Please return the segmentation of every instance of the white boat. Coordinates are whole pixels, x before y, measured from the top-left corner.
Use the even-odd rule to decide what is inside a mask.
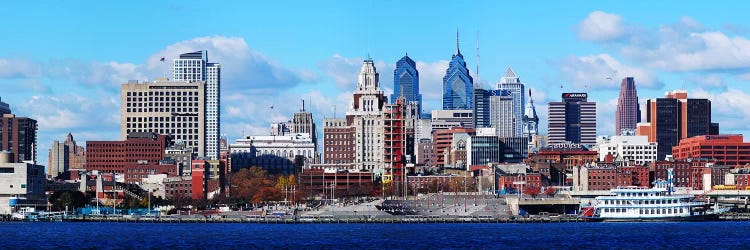
[[[705,202],[695,201],[693,195],[675,195],[670,192],[667,187],[644,188],[634,187],[619,187],[611,190],[612,196],[602,196],[596,197],[592,206],[583,209],[582,217],[586,219],[606,221],[680,221],[703,220],[713,220],[718,219],[718,214],[708,212],[707,207]]]

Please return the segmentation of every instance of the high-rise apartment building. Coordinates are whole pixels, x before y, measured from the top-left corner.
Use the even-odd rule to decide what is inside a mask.
[[[17,163],[26,161],[29,162],[36,163],[37,146],[37,121],[33,119],[25,117],[17,117],[12,114],[4,114],[0,120],[0,151],[10,151],[13,155],[12,162]]]
[[[418,103],[418,109],[421,114],[422,107],[422,96],[419,90],[419,73],[416,68],[416,64],[407,54],[396,63],[396,67],[394,71],[394,81],[393,90],[394,92],[391,96],[391,103],[395,103],[398,98],[402,96],[405,98],[405,103],[416,102]]]
[[[711,122],[711,101],[707,99],[700,99],[688,98],[688,93],[683,90],[676,90],[671,92],[667,92],[664,98],[649,99],[646,103],[646,122],[637,124],[637,135],[641,135],[648,136],[649,142],[658,142],[657,160],[664,160],[666,155],[671,155],[673,147],[678,145],[681,139],[702,135],[708,135],[714,133],[718,133],[718,124]]]
[[[207,153],[205,145],[205,96],[204,92],[205,87],[203,82],[172,82],[161,79],[154,82],[140,83],[136,81],[131,81],[121,86],[121,116],[120,129],[121,139],[125,140],[130,132],[150,132],[170,136],[173,141],[182,140],[196,154],[200,157],[205,157]]]
[[[548,129],[549,134],[548,143],[551,144],[572,143],[592,145],[596,144],[596,102],[589,102],[587,99],[587,93],[562,93],[562,102],[549,102],[549,112]]]
[[[0,99],[0,116],[4,115],[5,114],[10,114],[11,112],[9,104],[2,102],[2,99]]]
[[[640,122],[641,114],[638,101],[638,96],[633,77],[627,77],[622,79],[621,85],[615,117],[616,118],[615,131],[616,135],[622,135],[622,130],[631,131],[635,131],[638,122]]]
[[[513,70],[509,67],[507,69],[505,74],[497,85],[497,89],[507,96],[511,98],[512,104],[509,121],[511,121],[512,134],[505,135],[497,134],[500,136],[504,136],[519,137],[523,136],[523,125],[522,121],[524,112],[525,96],[525,87]]]
[[[443,110],[469,110],[473,109],[473,91],[474,93],[473,79],[470,75],[462,54],[460,52],[458,41],[458,33],[457,31],[456,44],[456,54],[453,55],[443,80]]]
[[[394,104],[389,104],[384,107],[383,122],[384,160],[383,158],[384,168],[384,175],[389,175],[392,180],[400,181],[404,174],[407,154],[406,146],[408,141],[406,127],[406,110],[404,98],[398,98]]]
[[[219,159],[220,133],[220,97],[221,67],[219,63],[208,63],[207,50],[181,54],[178,59],[174,59],[174,76],[173,80],[177,82],[204,82],[204,95],[205,108],[204,112],[205,120],[205,134],[203,140],[205,144],[205,149],[203,156],[214,161]]]

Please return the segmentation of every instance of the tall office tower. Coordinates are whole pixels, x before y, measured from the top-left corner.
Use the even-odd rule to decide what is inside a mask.
[[[621,87],[619,95],[616,113],[616,124],[615,133],[618,135],[622,135],[623,130],[630,131],[635,131],[640,120],[640,108],[639,108],[637,92],[633,77],[627,77],[622,79]]]
[[[49,150],[48,159],[47,171],[46,175],[48,179],[53,179],[69,169],[70,158],[69,155],[69,147],[64,143],[62,143],[57,140],[55,140],[52,145],[51,149]]]
[[[453,55],[443,80],[443,110],[469,110],[473,109],[473,91],[474,93],[473,79],[470,75],[462,54],[460,53],[458,37],[458,32],[457,30],[456,45],[456,54]]]
[[[403,96],[405,99],[405,103],[416,102],[418,103],[419,112],[421,113],[422,107],[422,96],[419,91],[419,73],[416,68],[416,64],[407,54],[396,63],[396,68],[394,71],[394,81],[393,90],[394,92],[391,96],[391,103],[395,103],[399,96]]]
[[[182,140],[198,157],[205,157],[207,152],[205,145],[206,141],[205,120],[205,87],[203,82],[172,82],[160,79],[154,82],[142,83],[134,81],[121,85],[121,115],[120,130],[121,140],[126,140],[130,132],[151,132],[163,135],[169,135],[173,141]]]
[[[5,114],[10,114],[11,112],[9,104],[2,102],[2,99],[0,99],[0,116],[4,115]]]
[[[513,107],[512,111],[513,129],[513,134],[508,136],[519,137],[523,136],[523,125],[522,121],[524,110],[523,106],[525,103],[525,86],[510,67],[508,67],[505,74],[497,85],[497,90],[506,90],[510,92],[510,97],[512,97]]]
[[[208,63],[207,50],[181,54],[178,59],[174,59],[174,81],[179,82],[204,82],[205,104],[205,148],[204,157],[211,160],[219,160],[220,128],[220,98],[221,68],[219,63]]]
[[[312,113],[305,110],[305,104],[303,99],[302,102],[302,106],[301,110],[293,114],[291,133],[305,133],[309,134],[315,146],[315,155],[317,155],[317,132],[315,123],[313,117]]]
[[[548,144],[573,143],[592,145],[596,144],[596,102],[587,102],[587,93],[562,93],[562,102],[549,102],[549,108],[548,130],[549,135]]]
[[[532,96],[531,89],[529,89],[529,98],[526,104],[524,116],[522,120],[523,122],[524,128],[523,130],[524,136],[528,141],[528,152],[532,152],[532,151],[535,146],[534,142],[534,137],[538,135],[538,125],[539,119],[536,112]]]
[[[10,151],[13,155],[13,163],[20,163],[28,160],[36,165],[37,140],[37,121],[33,119],[25,117],[17,117],[12,114],[4,114],[0,120],[0,151]]]
[[[473,122],[474,128],[487,128],[491,127],[490,118],[490,97],[493,95],[494,91],[478,88],[474,89],[473,100],[474,105],[473,108],[473,115],[474,119]]]
[[[515,101],[516,99],[511,91],[504,89],[496,91],[495,95],[490,96],[490,123],[491,127],[495,128],[495,134],[499,137],[520,137],[516,135],[516,130],[517,124],[521,124],[520,119],[516,121],[515,106]]]
[[[387,100],[379,86],[379,77],[372,59],[368,59],[364,61],[358,76],[358,84],[353,96],[353,106],[347,111],[347,120],[352,122],[348,124],[355,127],[355,134],[354,138],[355,146],[355,166],[359,169],[365,169],[377,173],[382,173],[383,167],[384,151],[383,142],[384,138],[383,117],[384,108]]]
[[[681,139],[702,135],[708,135],[713,133],[718,134],[718,124],[711,122],[711,101],[707,99],[698,99],[688,98],[687,92],[683,90],[676,90],[671,92],[667,92],[664,98],[648,99],[646,105],[646,122],[637,124],[636,134],[641,135],[648,136],[650,142],[658,142],[657,155],[657,160],[664,160],[666,155],[671,155],[673,146],[677,146]]]

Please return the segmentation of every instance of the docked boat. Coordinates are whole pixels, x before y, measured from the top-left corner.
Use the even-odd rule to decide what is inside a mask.
[[[657,187],[652,188],[632,187],[619,187],[611,190],[612,196],[602,196],[596,197],[594,203],[590,206],[582,209],[582,218],[597,221],[695,221],[714,220],[718,219],[718,214],[709,211],[706,202],[696,201],[692,195],[676,195],[671,192],[668,187]]]

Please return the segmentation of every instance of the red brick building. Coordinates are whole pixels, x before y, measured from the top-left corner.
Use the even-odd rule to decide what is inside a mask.
[[[12,152],[12,162],[18,163],[25,161],[32,161],[36,162],[37,130],[37,121],[33,119],[25,117],[17,117],[12,114],[5,114],[0,117],[0,151],[8,151]]]
[[[736,166],[743,166],[750,163],[750,142],[743,142],[743,135],[702,135],[681,140],[679,144],[672,149],[674,158],[680,160],[685,160],[693,158],[708,159],[714,159],[717,165]]]
[[[668,169],[673,168],[674,170],[673,183],[675,187],[689,187],[695,190],[703,190],[703,178],[705,174],[711,174],[711,184],[712,186],[724,184],[724,176],[731,171],[731,166],[724,166],[716,165],[713,160],[703,159],[692,159],[689,161],[676,161],[672,162],[664,161],[659,161],[654,164],[654,175],[655,179],[668,180]]]
[[[329,196],[333,193],[337,197],[351,195],[369,195],[373,190],[373,173],[369,172],[357,172],[345,170],[325,169],[305,169],[299,176],[299,182],[303,191],[310,195],[320,195],[324,194]]]
[[[151,163],[147,164],[131,163],[125,163],[125,174],[124,172],[125,183],[134,184],[140,184],[143,178],[149,177],[147,175],[161,174],[165,174],[169,177],[178,176],[179,172],[178,166],[174,164],[169,164]]]
[[[325,164],[347,164],[355,162],[355,136],[356,128],[348,125],[349,123],[347,119],[324,119],[323,136],[324,151],[323,154]]]
[[[616,187],[621,186],[634,186],[633,183],[634,176],[632,175],[632,171],[624,171],[615,167],[592,167],[588,169],[588,190],[609,190]]]
[[[433,149],[434,154],[432,162],[438,167],[441,168],[445,166],[446,159],[444,154],[446,150],[450,150],[453,139],[454,133],[467,133],[471,134],[476,133],[474,129],[459,127],[453,127],[455,128],[436,130],[432,131]]]
[[[538,153],[526,159],[526,163],[530,164],[539,162],[548,163],[561,163],[565,165],[566,171],[571,172],[573,167],[580,166],[590,163],[594,163],[598,161],[598,152],[586,149],[586,148],[574,145],[578,144],[574,144],[570,147],[550,147],[541,149]]]
[[[87,141],[86,145],[86,171],[96,170],[109,173],[126,173],[126,165],[142,163],[149,164],[157,164],[160,160],[164,159],[165,149],[171,142],[168,136],[147,132],[132,132],[125,141]]]
[[[516,174],[504,175],[498,176],[498,190],[516,191],[523,191],[524,188],[531,187],[542,187],[542,175],[539,173],[528,173],[524,174]]]

